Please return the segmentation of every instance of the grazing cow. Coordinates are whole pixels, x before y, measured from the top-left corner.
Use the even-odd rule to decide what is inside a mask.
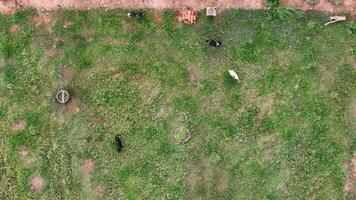
[[[115,137],[115,144],[118,152],[122,152],[121,151],[123,147],[121,140],[117,134]]]
[[[133,11],[135,12],[130,12],[127,14],[129,17],[138,18],[143,18],[144,14],[141,12],[137,12]]]
[[[210,39],[206,40],[206,41],[210,46],[217,47],[222,45],[222,42],[221,41],[217,41]]]

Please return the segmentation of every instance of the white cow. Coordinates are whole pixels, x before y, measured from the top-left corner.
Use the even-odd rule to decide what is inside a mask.
[[[231,77],[232,77],[236,80],[237,80],[238,83],[240,83],[240,80],[238,74],[233,70],[228,70],[229,73]]]

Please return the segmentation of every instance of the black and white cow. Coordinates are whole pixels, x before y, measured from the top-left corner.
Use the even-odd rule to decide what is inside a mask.
[[[143,12],[133,11],[134,12],[130,12],[127,14],[129,17],[138,18],[143,18],[144,15]]]
[[[221,41],[217,41],[210,39],[206,40],[206,41],[210,46],[217,47],[222,45],[222,42]]]

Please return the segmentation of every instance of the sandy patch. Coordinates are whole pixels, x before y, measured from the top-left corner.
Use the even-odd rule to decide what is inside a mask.
[[[84,175],[87,176],[93,171],[94,167],[94,163],[92,159],[87,159],[81,166],[81,170]]]
[[[29,184],[32,190],[37,191],[41,191],[43,189],[45,182],[44,184],[44,179],[39,175],[35,175],[37,176],[32,177],[29,182]]]
[[[22,130],[26,128],[26,122],[22,120],[20,120],[16,121],[11,127],[11,130],[14,132]]]

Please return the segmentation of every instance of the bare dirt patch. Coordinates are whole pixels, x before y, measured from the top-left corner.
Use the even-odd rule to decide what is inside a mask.
[[[348,165],[349,174],[345,181],[344,187],[344,191],[346,192],[353,193],[356,195],[356,157],[353,157]]]
[[[63,105],[62,104],[58,105],[59,107],[60,115],[61,115],[60,117],[64,119],[62,120],[68,120],[72,119],[73,115],[79,112],[80,112],[82,103],[81,99],[73,93],[69,92],[70,94],[70,96],[68,102]]]
[[[153,18],[154,16],[153,20],[158,24],[162,23],[162,19],[161,12],[160,12],[156,10],[153,12]]]
[[[10,27],[9,29],[11,33],[15,33],[19,31],[20,27],[19,25],[15,24],[11,26]]]
[[[19,155],[21,155],[23,157],[27,156],[29,152],[27,148],[25,147],[20,147],[18,150]]]
[[[11,14],[17,9],[29,7],[40,9],[53,10],[65,8],[80,10],[89,10],[97,8],[114,9],[114,8],[131,9],[141,9],[145,8],[154,9],[178,9],[186,7],[196,10],[202,10],[209,6],[212,7],[217,7],[218,13],[226,9],[240,8],[249,9],[262,9],[268,6],[264,0],[186,0],[176,0],[172,1],[164,0],[141,1],[115,0],[85,0],[87,1],[79,0],[16,0],[21,6],[16,5],[15,0],[0,0],[0,12],[7,14]],[[329,0],[322,0],[318,3],[313,5],[308,4],[305,0],[281,0],[282,4],[291,7],[306,10],[311,10],[311,9],[329,12],[339,13],[340,12],[348,12],[356,17],[356,1],[352,0],[345,0],[343,4],[339,5],[336,5]]]
[[[73,24],[73,22],[66,20],[64,20],[63,25],[64,28],[67,28]]]
[[[92,159],[87,159],[81,166],[81,170],[84,175],[87,176],[93,171],[94,167],[94,163]]]
[[[14,0],[0,0],[0,13],[7,14],[11,14],[15,12],[17,8],[17,6]]]
[[[104,192],[103,187],[99,184],[95,186],[94,191],[94,196],[101,197],[102,197]]]
[[[22,130],[26,128],[26,122],[22,120],[20,120],[16,121],[11,127],[11,130],[14,132]]]
[[[356,1],[352,0],[344,0],[344,2],[343,3],[339,5],[335,5],[331,0],[320,0],[318,3],[314,4],[310,4],[305,0],[281,0],[281,3],[287,6],[300,9],[303,10],[317,10],[324,11],[332,13],[336,13],[347,12],[351,13],[355,18],[356,14]]]
[[[29,156],[29,151],[27,147],[19,147],[17,151],[18,153],[21,157],[22,163],[23,161],[23,165],[25,168],[29,168],[31,167],[35,164],[37,163],[37,158]]]
[[[55,20],[53,16],[49,13],[39,12],[38,15],[34,16],[32,20],[36,28],[37,27],[44,27],[49,33],[53,33],[52,26],[55,22]]]
[[[75,70],[72,68],[63,68],[59,70],[59,76],[64,83],[70,83],[68,82],[72,81],[73,77],[75,73]]]
[[[44,187],[44,179],[39,175],[35,175],[37,176],[34,176],[30,179],[29,184],[32,190],[37,191],[41,191]]]
[[[190,82],[192,86],[196,87],[197,85],[198,79],[196,70],[193,68],[195,67],[189,66],[188,69],[190,73]]]

